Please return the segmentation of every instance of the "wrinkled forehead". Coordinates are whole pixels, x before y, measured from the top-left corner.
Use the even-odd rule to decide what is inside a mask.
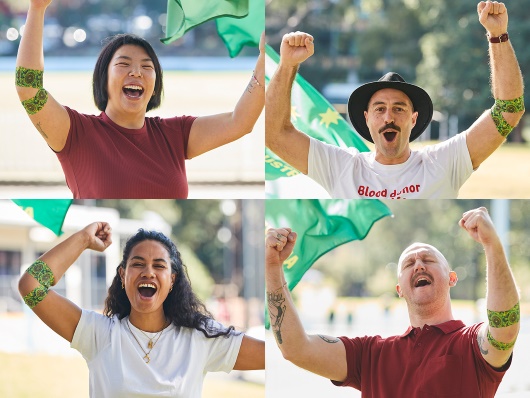
[[[386,88],[378,90],[374,93],[368,102],[368,107],[375,103],[403,103],[407,105],[412,107],[413,105],[411,100],[403,91],[391,88]]]
[[[433,257],[445,264],[449,267],[448,263],[444,256],[438,249],[431,245],[419,242],[415,242],[406,248],[402,253],[399,259],[398,264],[398,272],[401,270],[403,263],[410,259],[430,257]]]

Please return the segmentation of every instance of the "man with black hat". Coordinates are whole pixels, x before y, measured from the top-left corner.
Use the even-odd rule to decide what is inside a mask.
[[[353,92],[348,103],[349,117],[356,131],[365,139],[375,144],[375,151],[362,153],[354,148],[345,149],[323,143],[296,129],[290,121],[290,92],[299,64],[314,53],[313,37],[301,31],[284,35],[281,45],[279,65],[268,87],[266,97],[266,145],[281,158],[323,186],[333,198],[456,198],[460,188],[474,170],[504,142],[505,138],[524,114],[523,83],[521,72],[507,33],[508,18],[507,9],[503,3],[487,1],[477,4],[478,20],[486,28],[489,43],[492,93],[495,99],[494,106],[482,114],[469,129],[444,142],[412,151],[409,143],[421,135],[431,121],[434,107],[429,96],[422,88],[406,82],[398,73],[390,72],[377,81],[362,85]]]
[[[391,336],[336,337],[306,333],[297,312],[287,285],[283,269],[284,262],[291,256],[297,237],[296,233],[289,228],[268,229],[266,236],[265,269],[266,290],[271,328],[283,356],[297,366],[329,379],[337,386],[352,387],[361,391],[364,398],[425,397],[474,397],[493,398],[505,373],[511,364],[513,348],[520,329],[520,311],[518,290],[499,237],[486,208],[482,207],[464,212],[458,224],[475,240],[482,245],[486,259],[487,296],[486,301],[488,321],[467,326],[453,317],[450,292],[459,279],[441,252],[433,246],[423,243],[413,243],[404,250],[398,261],[398,282],[395,292],[406,301],[410,324],[404,334]]]

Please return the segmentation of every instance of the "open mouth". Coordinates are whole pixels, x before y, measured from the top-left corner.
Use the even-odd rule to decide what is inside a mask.
[[[145,298],[149,298],[153,296],[156,293],[157,289],[156,285],[155,285],[151,283],[142,283],[138,286],[138,290],[141,296]]]
[[[432,283],[431,281],[424,277],[419,277],[414,284],[414,287],[421,287],[431,285]]]
[[[387,142],[391,142],[394,141],[395,137],[397,136],[397,132],[395,131],[386,131],[388,132],[384,132],[383,135],[385,139]]]
[[[143,95],[144,91],[144,90],[141,86],[135,85],[125,85],[122,89],[122,90],[127,97],[132,98],[139,98]]]

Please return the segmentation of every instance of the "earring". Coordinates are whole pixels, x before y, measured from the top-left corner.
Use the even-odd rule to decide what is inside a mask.
[[[121,284],[123,290],[124,288],[124,283],[122,279]]]
[[[171,292],[173,288],[173,285],[171,285],[169,292]]]

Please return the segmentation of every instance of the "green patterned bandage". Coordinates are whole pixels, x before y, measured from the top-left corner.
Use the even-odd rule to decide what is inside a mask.
[[[513,126],[512,126],[503,118],[502,112],[513,113],[524,111],[524,96],[522,96],[513,100],[504,100],[496,99],[494,105],[491,109],[491,115],[499,133],[504,137],[507,137],[509,133],[513,130]]]
[[[39,70],[29,69],[22,67],[16,67],[16,85],[20,87],[29,87],[38,89],[43,88],[43,71]]]
[[[500,342],[494,339],[490,332],[488,328],[487,336],[488,342],[495,348],[499,350],[504,351],[511,349],[515,344],[515,339],[513,342],[507,343]]]
[[[35,278],[40,284],[46,288],[48,288],[53,285],[54,281],[54,277],[53,273],[49,267],[44,261],[40,260],[36,260],[26,271]]]
[[[41,88],[34,97],[27,100],[22,101],[22,105],[23,105],[27,113],[31,115],[35,114],[41,110],[47,102],[48,98],[48,94],[45,89]]]
[[[23,298],[24,302],[32,309],[37,305],[45,298],[48,293],[48,289],[45,287],[41,285],[40,285],[34,289],[29,293],[25,296]]]
[[[499,311],[501,312],[487,310],[487,313],[489,321],[489,325],[494,328],[501,328],[510,326],[520,321],[520,307],[518,302],[514,307],[506,311]]]

